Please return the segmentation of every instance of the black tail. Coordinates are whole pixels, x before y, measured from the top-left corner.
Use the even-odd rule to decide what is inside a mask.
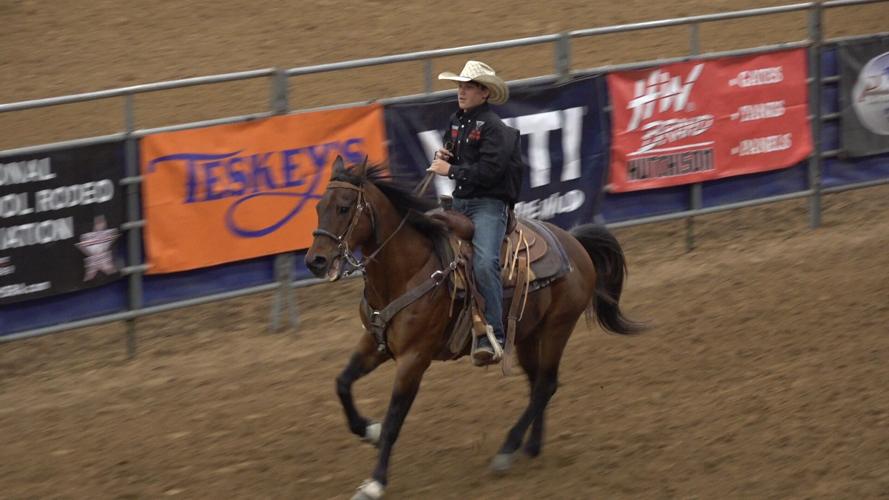
[[[585,224],[572,229],[571,233],[584,247],[593,261],[596,271],[596,295],[591,305],[599,324],[606,330],[620,334],[629,334],[636,333],[642,330],[643,326],[628,319],[624,316],[619,307],[619,303],[625,278],[627,274],[626,263],[622,249],[616,238],[603,226],[592,224]],[[588,308],[586,316],[591,317],[591,312]]]

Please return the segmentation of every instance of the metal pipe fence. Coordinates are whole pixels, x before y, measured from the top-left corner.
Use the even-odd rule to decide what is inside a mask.
[[[562,79],[578,76],[636,69],[690,60],[707,60],[731,56],[749,55],[783,49],[807,47],[809,51],[810,99],[814,150],[808,165],[808,189],[798,192],[703,208],[700,183],[689,185],[689,210],[609,224],[611,229],[681,219],[687,220],[686,240],[688,249],[694,248],[694,217],[719,212],[800,198],[809,198],[809,226],[819,227],[822,194],[886,184],[889,180],[870,181],[829,188],[821,187],[823,159],[836,156],[838,151],[824,151],[820,136],[823,122],[838,119],[838,113],[824,114],[821,108],[823,84],[836,81],[836,77],[823,78],[821,68],[822,53],[825,45],[876,36],[872,34],[824,40],[823,11],[833,8],[885,2],[889,0],[830,0],[616,25],[442,49],[430,50],[284,69],[269,68],[181,79],[43,99],[36,99],[0,105],[0,113],[112,98],[124,98],[122,132],[0,151],[0,158],[125,140],[125,176],[121,181],[126,197],[126,221],[121,228],[127,233],[128,310],[122,312],[0,336],[0,343],[116,321],[126,322],[127,353],[133,357],[136,352],[136,319],[151,314],[268,291],[276,291],[270,324],[277,330],[280,309],[290,310],[291,323],[295,325],[298,320],[292,296],[292,289],[323,282],[315,279],[294,281],[293,252],[275,256],[275,280],[271,283],[150,307],[144,307],[143,277],[148,268],[141,253],[143,220],[141,215],[140,176],[137,154],[137,139],[150,134],[260,119],[290,113],[288,87],[290,78],[320,73],[415,61],[423,61],[425,95],[451,95],[454,90],[433,92],[433,60],[442,57],[544,44],[554,44],[553,74],[510,82],[517,83]],[[267,111],[202,121],[143,129],[135,129],[134,97],[140,94],[203,85],[247,80],[267,77],[270,81],[270,105]],[[583,38],[677,26],[688,26],[688,54],[684,56],[574,70],[571,66],[571,40]],[[780,14],[791,12],[808,12],[808,39],[736,50],[701,52],[700,25],[705,23]],[[385,105],[416,99],[416,95],[377,100]],[[320,107],[312,110],[331,109],[367,103],[358,102]]]

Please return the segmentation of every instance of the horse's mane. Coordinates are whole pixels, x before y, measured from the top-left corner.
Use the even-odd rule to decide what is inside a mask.
[[[390,201],[402,217],[407,217],[407,222],[420,232],[431,239],[435,239],[446,234],[447,230],[443,224],[425,215],[427,211],[439,207],[436,200],[417,196],[413,194],[413,187],[408,179],[391,174],[390,168],[383,164],[367,165],[364,178],[355,173],[352,169],[344,169],[335,173],[331,180],[344,181],[360,187],[363,182],[370,182],[380,190]]]

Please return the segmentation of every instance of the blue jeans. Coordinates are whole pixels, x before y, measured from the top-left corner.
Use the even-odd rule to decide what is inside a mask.
[[[507,204],[501,200],[493,198],[461,198],[453,197],[453,209],[466,215],[473,221],[475,228],[473,239],[473,267],[477,287],[485,301],[485,321],[492,326],[495,336],[502,344],[505,339],[502,316],[503,294],[499,256],[507,225]]]

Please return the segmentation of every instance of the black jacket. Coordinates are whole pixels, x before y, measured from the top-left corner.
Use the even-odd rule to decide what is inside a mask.
[[[521,154],[520,132],[504,124],[498,116],[489,107],[486,103],[466,112],[459,110],[451,116],[449,126],[444,135],[444,144],[454,155],[449,162],[451,167],[447,176],[457,182],[453,195],[460,198],[473,198],[488,197],[501,199],[511,206],[517,201],[521,188],[524,164]]]

